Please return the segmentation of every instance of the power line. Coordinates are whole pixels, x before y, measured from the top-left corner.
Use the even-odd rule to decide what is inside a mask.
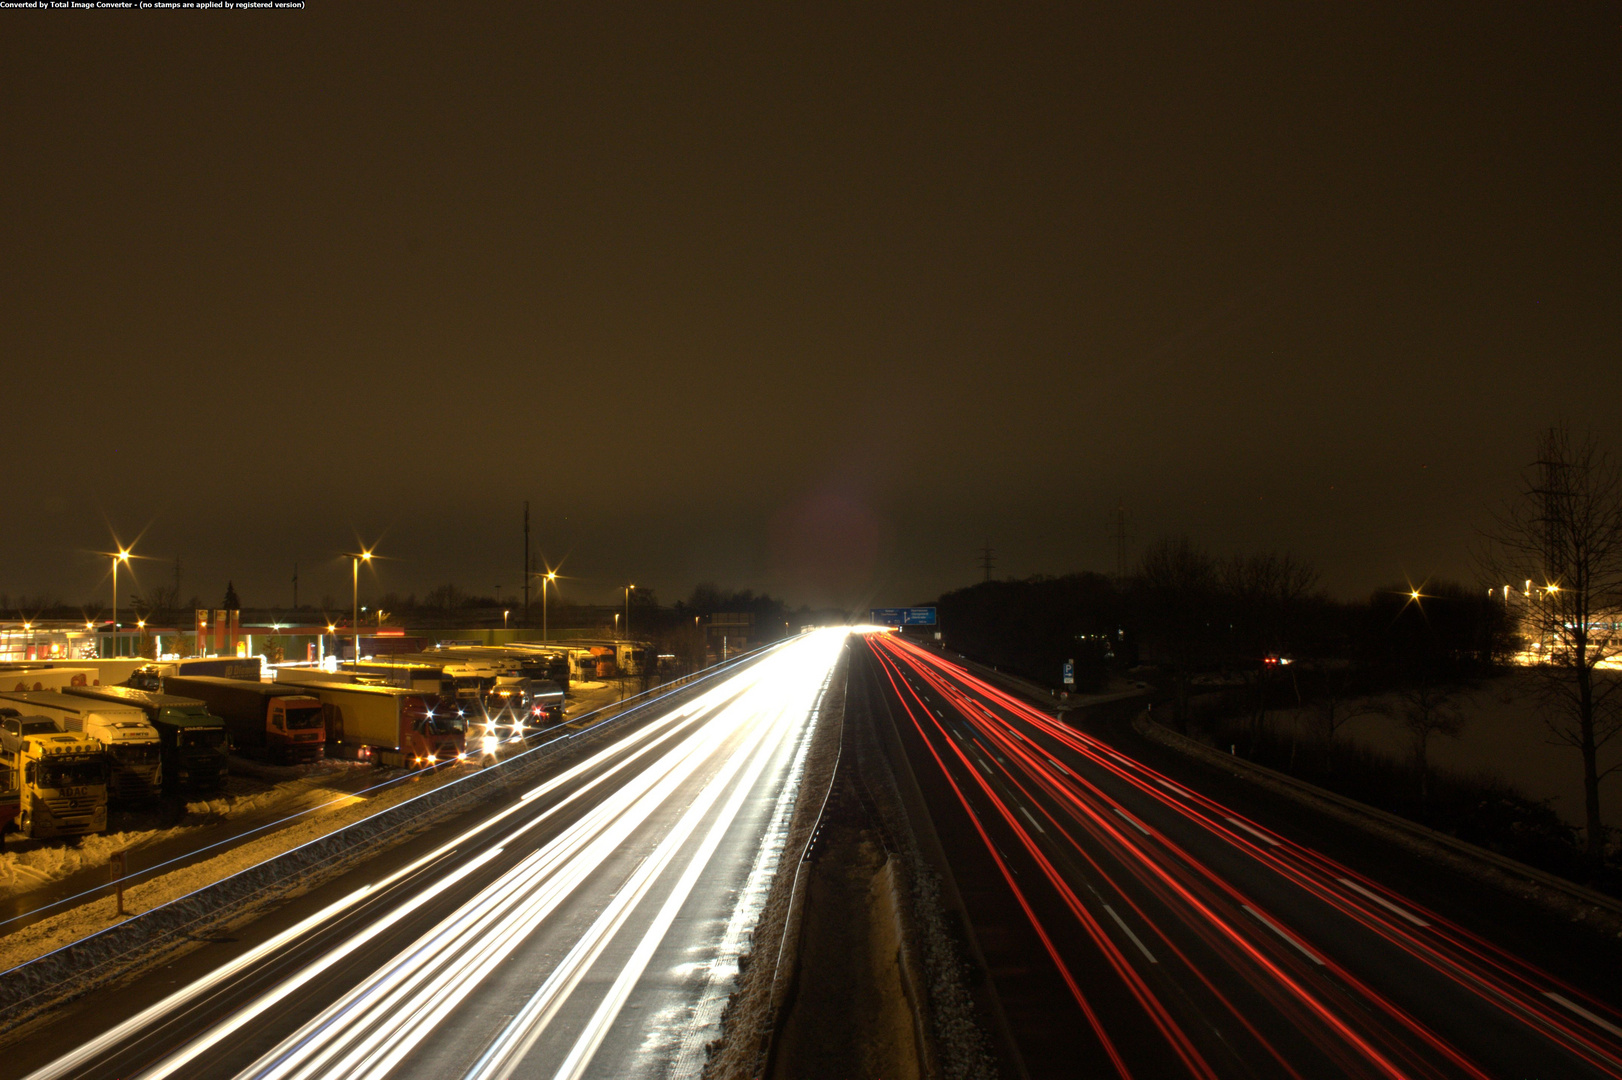
[[[980,550],[979,560],[983,573],[983,579],[986,583],[991,581],[995,564],[995,551],[991,546],[988,539],[986,543]]]

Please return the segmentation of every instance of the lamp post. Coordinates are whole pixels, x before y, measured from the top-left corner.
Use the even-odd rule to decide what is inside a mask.
[[[625,617],[625,637],[629,640],[629,600],[630,594],[635,588],[634,584],[628,584],[625,589],[626,604]]]
[[[543,619],[543,641],[548,640],[547,610],[547,587],[549,583],[554,583],[557,576],[556,571],[550,571],[542,577]]]
[[[353,599],[354,662],[358,663],[360,659],[360,632],[358,594],[358,568],[362,561],[370,563],[372,552],[368,549],[364,549],[359,553],[351,554],[352,561]]]
[[[510,610],[504,608],[503,613],[503,625],[504,631],[507,629]]]
[[[117,553],[111,555],[112,565],[112,625],[114,654],[118,656],[117,584],[117,576],[118,566],[121,561],[127,563],[130,555],[130,550],[121,548]]]

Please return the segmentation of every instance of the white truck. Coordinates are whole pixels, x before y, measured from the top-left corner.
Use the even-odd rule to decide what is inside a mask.
[[[127,805],[148,803],[161,797],[162,786],[162,749],[159,734],[141,709],[55,691],[0,692],[0,704],[15,707],[20,714],[44,717],[54,722],[61,731],[87,735],[100,745],[110,764],[109,802]]]
[[[16,665],[0,669],[0,691],[17,692],[52,690],[61,690],[70,686],[96,686],[99,681],[99,672],[93,667]]]

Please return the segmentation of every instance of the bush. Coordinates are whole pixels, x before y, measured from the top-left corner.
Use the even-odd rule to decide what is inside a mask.
[[[1326,754],[1322,741],[1308,736],[1290,736],[1265,725],[1259,732],[1246,723],[1218,719],[1207,724],[1207,735],[1218,748],[1233,748],[1239,756],[1553,874],[1622,896],[1622,867],[1612,861],[1601,883],[1588,880],[1577,830],[1563,822],[1547,801],[1532,799],[1496,777],[1463,775],[1443,769],[1431,768],[1428,798],[1421,796],[1420,776],[1414,764],[1348,741],[1336,743],[1332,760]]]

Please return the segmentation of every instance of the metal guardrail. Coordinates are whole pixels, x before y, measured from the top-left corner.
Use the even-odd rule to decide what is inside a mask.
[[[785,643],[767,645],[690,676],[680,686],[665,685],[637,695],[646,699],[626,709],[621,702],[587,715],[616,710],[588,727],[556,736],[517,755],[416,796],[61,947],[0,973],[0,1027],[10,1027],[48,1008],[140,970],[169,947],[183,940],[201,940],[214,928],[255,905],[270,902],[298,887],[312,886],[328,872],[339,869],[383,839],[426,824],[437,815],[462,810],[494,784],[506,784],[574,746],[586,735],[603,732],[667,697],[687,692]]]
[[[819,844],[841,775],[844,753],[845,717],[849,707],[847,700],[841,709],[838,749],[814,824],[796,863],[777,953],[774,959],[767,1013],[761,1031],[761,1041],[751,1075],[763,1076],[769,1073],[777,1038],[797,980],[806,888]],[[845,683],[842,694],[848,691],[850,657],[848,643],[845,664]]]
[[[1171,730],[1142,715],[1133,724],[1142,735],[1223,768],[1246,773],[1287,789],[1299,797],[1335,808],[1335,817],[1361,826],[1372,820],[1421,844],[1442,849],[1455,860],[1490,869],[1494,874],[1507,876],[1566,897],[1571,902],[1598,910],[1615,929],[1622,930],[1622,901],[1592,889],[1396,815],[1212,747]],[[1569,910],[1554,909],[1562,915],[1570,915]],[[1529,898],[1543,899],[1534,891]],[[1493,876],[1476,874],[1491,881]]]

